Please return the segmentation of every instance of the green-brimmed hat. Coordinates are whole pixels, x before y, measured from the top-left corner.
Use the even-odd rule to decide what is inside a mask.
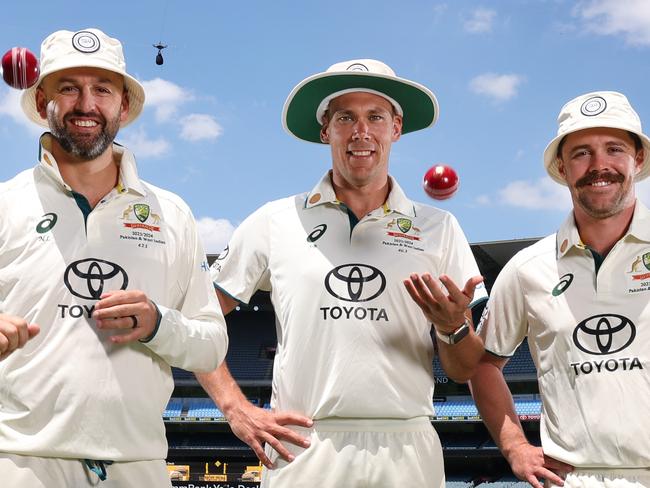
[[[439,108],[435,95],[424,86],[409,80],[397,77],[392,69],[380,61],[369,59],[362,59],[342,62],[333,65],[325,72],[308,77],[297,85],[290,93],[284,105],[282,118],[283,126],[289,133],[300,139],[321,144],[320,135],[323,115],[332,99],[343,94],[353,92],[365,92],[374,93],[385,98],[394,106],[396,113],[403,117],[402,134],[413,132],[433,125],[438,118]]]

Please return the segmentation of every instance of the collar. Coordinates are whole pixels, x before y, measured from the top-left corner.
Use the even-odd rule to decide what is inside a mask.
[[[583,250],[588,248],[582,241],[576,226],[573,212],[571,212],[558,231],[556,237],[556,253],[558,259],[568,253],[571,248],[575,248]],[[645,242],[650,242],[650,210],[637,198],[631,223],[626,234],[621,238],[623,240],[630,236]]]
[[[137,169],[134,155],[126,148],[116,143],[113,143],[113,156],[119,168],[119,173],[118,182],[115,189],[118,193],[124,193],[131,190],[141,195],[145,195],[146,191],[137,173]],[[41,168],[50,176],[67,190],[72,191],[71,187],[64,181],[61,175],[56,161],[51,151],[52,145],[52,136],[48,131],[40,136],[39,145],[39,163]]]
[[[390,187],[390,191],[388,197],[381,208],[384,215],[394,212],[402,214],[406,216],[412,217],[416,216],[414,205],[412,201],[407,197],[397,182],[392,176],[388,175]],[[331,180],[331,170],[326,173],[312,190],[307,195],[305,199],[305,208],[307,209],[328,203],[341,206],[342,202],[337,199]]]

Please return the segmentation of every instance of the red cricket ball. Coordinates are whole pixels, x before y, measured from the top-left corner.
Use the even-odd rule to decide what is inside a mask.
[[[37,81],[39,77],[39,63],[37,58],[29,49],[22,47],[14,47],[7,51],[2,58],[2,74],[6,83],[11,86],[18,89],[26,89],[34,85]]]
[[[431,167],[426,173],[423,180],[423,187],[425,191],[431,198],[439,200],[444,200],[453,196],[458,189],[459,185],[459,179],[455,170],[447,165],[438,164]]]

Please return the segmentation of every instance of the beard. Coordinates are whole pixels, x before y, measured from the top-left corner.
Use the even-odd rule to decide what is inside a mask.
[[[97,113],[85,113],[74,111],[66,114],[61,122],[57,119],[55,112],[48,105],[47,116],[51,134],[65,151],[78,159],[85,161],[89,161],[94,159],[101,155],[113,142],[119,130],[120,124],[120,114],[109,120]],[[68,129],[66,123],[69,119],[75,117],[91,117],[100,121],[101,131],[97,136],[82,135],[71,133]]]
[[[608,172],[592,172],[579,179],[576,183],[574,188],[575,196],[582,209],[590,216],[597,219],[605,219],[617,214],[627,207],[630,195],[632,195],[632,189],[633,181],[618,173],[613,173]],[[620,186],[613,196],[606,201],[593,196],[589,191],[579,191],[584,187],[589,187],[595,180],[607,181]]]

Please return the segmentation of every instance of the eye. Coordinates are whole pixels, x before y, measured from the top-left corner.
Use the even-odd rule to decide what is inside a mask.
[[[71,85],[64,85],[59,88],[59,92],[65,94],[75,93],[77,91],[76,87],[75,87]]]
[[[370,115],[369,120],[374,121],[380,121],[384,120],[384,116],[382,115],[376,114],[372,114],[374,115]]]
[[[346,114],[342,114],[337,117],[337,120],[341,122],[348,122],[352,121],[352,117],[351,116]]]
[[[581,149],[572,153],[571,158],[574,159],[586,157],[589,155],[590,155],[590,151],[589,151],[586,149]]]

